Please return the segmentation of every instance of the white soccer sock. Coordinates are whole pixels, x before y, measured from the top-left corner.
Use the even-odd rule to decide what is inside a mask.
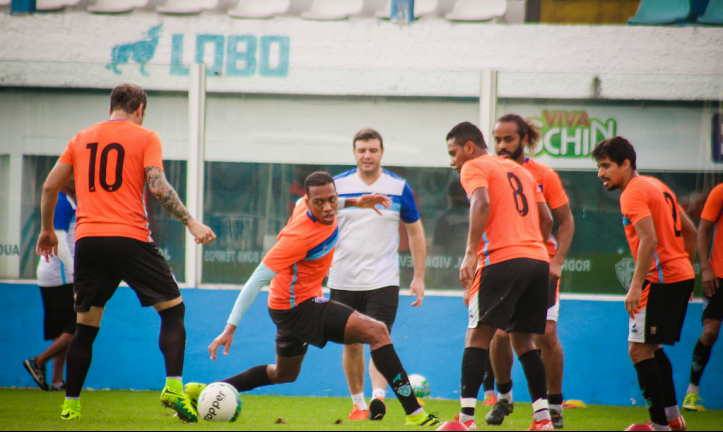
[[[351,395],[352,400],[354,405],[356,405],[360,410],[364,411],[368,410],[368,407],[364,397],[364,393],[362,391],[362,393]]]
[[[423,408],[419,408],[419,409],[412,413],[411,416],[415,416],[420,415],[425,413],[425,412]]]
[[[58,383],[52,383],[51,386],[52,387],[56,389],[61,389],[64,383],[62,381]]]
[[[687,390],[687,394],[694,393],[694,394],[699,395],[699,386],[693,384],[689,384],[689,386]]]
[[[385,399],[386,392],[385,389],[375,389],[374,388],[372,397],[375,399]]]
[[[548,401],[545,399],[538,399],[532,404],[534,412],[533,416],[536,423],[537,422],[541,422],[545,420],[551,420],[549,409]]]
[[[677,405],[672,407],[666,407],[665,410],[666,417],[668,421],[673,421],[677,419],[680,415],[679,409]]]
[[[651,422],[651,424],[652,428],[656,431],[669,431],[670,429],[669,425],[659,425],[653,422]]]
[[[509,393],[503,394],[498,392],[498,400],[504,400],[508,402],[508,403],[512,403],[513,401],[513,394],[512,389]]]
[[[489,390],[484,392],[485,397],[489,396],[493,396],[495,395],[495,391],[493,390]]]
[[[555,412],[559,414],[562,414],[563,410],[563,405],[551,405],[550,404],[549,409],[551,412]]]
[[[460,413],[459,416],[459,421],[460,423],[465,424],[470,421],[475,419],[475,417],[474,416],[470,416],[463,413]]]
[[[79,397],[66,397],[65,400],[79,400]]]

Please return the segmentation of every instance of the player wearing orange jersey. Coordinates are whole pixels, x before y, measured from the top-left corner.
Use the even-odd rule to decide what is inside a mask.
[[[336,212],[340,202],[333,179],[328,173],[311,174],[305,181],[305,202],[296,207],[295,216],[278,236],[278,242],[268,253],[240,293],[223,333],[217,337],[209,347],[211,358],[216,361],[218,348],[225,346],[224,355],[228,355],[236,331],[242,318],[262,288],[271,282],[268,304],[270,315],[277,327],[276,344],[276,364],[257,366],[224,381],[242,392],[269,385],[294,382],[299,375],[309,344],[322,348],[330,341],[341,344],[369,344],[374,362],[396,394],[407,416],[407,425],[432,426],[440,424],[435,416],[426,414],[417,401],[407,376],[395,351],[385,324],[357,312],[345,305],[323,298],[322,283],[331,266],[335,247],[339,236]],[[378,200],[361,207],[370,208],[389,201],[387,197],[377,196]],[[195,399],[204,385],[193,384]],[[304,203],[309,210],[302,213]]]
[[[719,184],[710,194],[705,205],[698,228],[698,253],[700,257],[705,298],[703,316],[703,333],[694,349],[689,385],[683,406],[685,410],[698,411],[699,383],[710,357],[712,348],[717,341],[723,318],[723,293],[719,290],[723,285],[723,184]],[[711,244],[711,234],[713,238]]]
[[[547,320],[545,334],[537,337],[537,345],[541,349],[547,375],[548,399],[552,421],[556,429],[563,429],[563,401],[562,388],[564,361],[563,351],[557,336],[557,322],[560,310],[559,295],[560,280],[563,264],[571,243],[574,232],[574,221],[570,209],[568,197],[557,174],[552,169],[525,156],[525,147],[533,151],[540,138],[538,127],[515,114],[509,114],[500,118],[494,128],[494,134],[496,151],[499,156],[514,161],[526,169],[532,174],[555,218],[559,222],[558,240],[551,235],[547,243],[547,251],[551,260]],[[513,412],[512,383],[511,377],[513,362],[513,355],[508,333],[498,330],[493,341],[490,352],[490,365],[487,369],[488,376],[485,381],[486,390],[490,382],[496,378],[499,392],[495,401],[494,407],[484,418],[489,425],[501,425],[505,417]]]
[[[686,430],[685,422],[678,409],[674,383],[672,366],[662,347],[679,342],[689,300],[693,290],[695,277],[693,266],[696,250],[696,228],[680,206],[674,193],[658,179],[639,175],[636,170],[636,154],[632,145],[620,136],[599,142],[592,153],[599,167],[598,176],[608,191],[621,190],[620,202],[625,233],[637,266],[624,304],[630,316],[629,355],[635,367],[643,397],[649,410],[652,427],[656,430]]]
[[[543,195],[529,172],[515,163],[489,154],[483,135],[475,125],[465,122],[454,127],[447,136],[447,147],[453,168],[461,174],[461,182],[470,200],[470,222],[466,253],[460,271],[460,280],[465,290],[464,299],[469,308],[469,323],[462,365],[461,394],[461,412],[456,419],[470,429],[476,429],[474,414],[478,394],[484,378],[490,344],[497,329],[509,332],[512,345],[519,358],[528,381],[534,414],[531,430],[554,430],[548,408],[545,369],[541,356],[535,345],[535,334],[544,335],[550,272],[549,259],[544,243],[551,232],[552,220]]]
[[[138,86],[126,84],[115,88],[111,94],[110,119],[85,129],[72,139],[45,183],[41,202],[42,228],[37,247],[38,254],[46,257],[56,255],[58,240],[53,228],[53,215],[60,188],[73,177],[75,181],[77,200],[77,214],[75,276],[75,309],[78,314],[76,332],[68,348],[66,398],[61,415],[61,419],[70,420],[80,417],[79,396],[91,362],[93,344],[98,333],[105,306],[122,280],[135,291],[143,307],[153,306],[162,318],[159,345],[164,356],[166,369],[166,386],[161,395],[163,405],[175,410],[183,421],[196,421],[197,415],[183,391],[182,377],[186,337],[184,320],[185,308],[180,292],[169,267],[151,238],[145,206],[145,193],[148,189],[165,208],[183,223],[199,244],[206,244],[216,239],[211,229],[195,221],[185,208],[163,173],[161,142],[156,133],[142,127],[147,101],[146,93]]]

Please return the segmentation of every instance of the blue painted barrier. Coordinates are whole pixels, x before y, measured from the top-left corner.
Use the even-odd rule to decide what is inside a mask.
[[[634,370],[627,356],[627,316],[621,302],[563,300],[559,333],[566,356],[564,394],[567,399],[580,399],[589,404],[623,405],[642,402]],[[209,359],[207,347],[222,329],[237,295],[237,291],[187,289],[182,291],[188,309],[186,320],[188,339],[184,380],[208,382],[227,378],[255,365],[271,363],[275,360],[274,343],[275,329],[267,313],[265,292],[261,294],[243,321],[229,355],[214,362]],[[109,303],[94,350],[93,363],[85,385],[90,388],[139,389],[160,389],[164,383],[164,366],[157,342],[160,320],[153,309],[142,309],[130,288],[120,288]],[[392,335],[395,346],[408,372],[424,374],[431,384],[433,397],[457,399],[467,314],[460,298],[427,296],[421,311],[410,307],[411,299],[402,298],[397,324]],[[22,367],[22,361],[40,352],[47,344],[42,341],[42,306],[38,289],[30,285],[0,284],[0,345],[5,353],[0,359],[0,387],[33,387],[34,383]],[[252,393],[297,396],[349,396],[341,362],[342,347],[331,344],[323,350],[310,349],[300,377],[296,383],[259,389]],[[666,349],[673,364],[680,403],[687,386],[692,349],[700,334],[701,304],[691,304],[680,345]],[[723,410],[723,348],[715,347],[700,390],[708,408]],[[516,399],[522,402],[529,400],[523,375],[517,361],[513,371]]]

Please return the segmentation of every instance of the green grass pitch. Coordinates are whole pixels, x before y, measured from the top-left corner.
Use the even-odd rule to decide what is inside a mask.
[[[184,431],[263,430],[328,430],[333,431],[356,430],[380,431],[385,430],[429,430],[433,428],[405,428],[402,410],[396,400],[389,400],[389,413],[383,422],[347,422],[346,418],[350,409],[350,401],[346,398],[318,398],[259,396],[242,396],[244,405],[241,418],[234,424],[203,422],[187,425],[173,417],[173,412],[162,408],[158,399],[160,392],[104,391],[84,391],[82,397],[83,418],[75,422],[63,422],[59,417],[64,393],[47,393],[36,390],[0,389],[0,430],[180,430]],[[566,430],[622,430],[633,423],[643,423],[647,418],[647,411],[640,407],[614,407],[593,406],[583,409],[565,410]],[[711,411],[684,414],[690,430],[706,430],[717,431],[723,429],[723,411]],[[525,430],[531,422],[530,404],[518,404],[513,415],[509,417],[504,426],[485,429],[492,430]],[[443,421],[452,419],[459,409],[458,401],[428,400],[425,408],[430,412],[437,412]],[[479,406],[477,419],[481,420],[489,409]],[[275,424],[281,418],[285,424]]]

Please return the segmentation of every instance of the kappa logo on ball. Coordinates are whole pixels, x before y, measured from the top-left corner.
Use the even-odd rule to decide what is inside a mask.
[[[624,258],[615,265],[616,274],[620,282],[626,291],[629,290],[631,284],[635,269],[635,260],[632,258]]]

